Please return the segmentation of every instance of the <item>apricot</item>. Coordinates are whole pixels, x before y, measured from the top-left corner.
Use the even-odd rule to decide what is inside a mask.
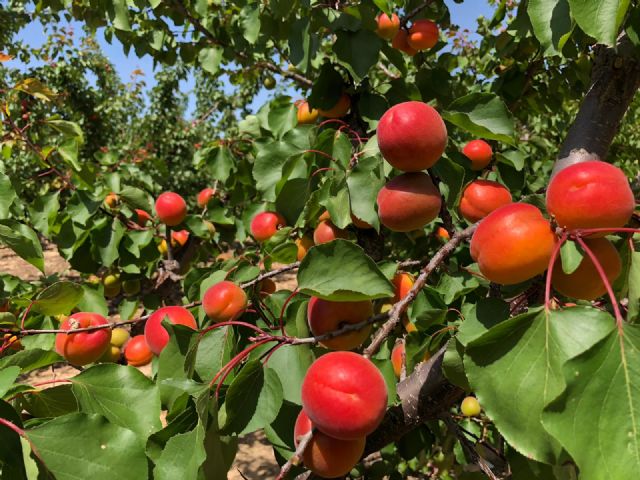
[[[303,235],[303,236],[295,241],[297,248],[297,260],[300,261],[305,257],[309,249],[315,245],[312,238],[307,235]]]
[[[394,39],[400,28],[400,20],[397,14],[393,13],[390,17],[387,13],[380,13],[376,19],[377,21],[377,25],[376,34],[380,37],[386,40]]]
[[[378,213],[381,223],[392,231],[406,232],[422,228],[437,217],[440,211],[442,201],[440,193],[433,183],[428,175],[422,172],[406,173],[391,179],[379,192],[377,196]]]
[[[168,248],[167,243],[165,239],[162,239],[157,248],[160,253],[164,256],[166,256],[168,252]]]
[[[141,283],[139,279],[127,279],[122,284],[122,289],[126,295],[132,296],[138,294],[141,289]]]
[[[439,36],[439,30],[437,25],[429,19],[421,19],[415,21],[409,30],[407,41],[412,48],[419,51],[431,49],[438,42]]]
[[[159,355],[166,346],[169,341],[169,335],[165,328],[161,324],[165,318],[171,323],[177,325],[183,325],[196,330],[197,326],[195,319],[189,310],[180,306],[166,306],[155,311],[146,322],[144,332],[145,338],[150,349],[154,354]]]
[[[485,217],[490,213],[500,207],[513,202],[511,194],[507,188],[498,182],[487,180],[475,180],[468,184],[464,190],[460,201],[459,208],[460,213],[469,223],[474,223]]]
[[[197,197],[197,204],[202,208],[206,207],[211,199],[214,195],[216,192],[216,190],[212,188],[204,188],[204,189],[200,191]]]
[[[234,320],[241,315],[247,306],[248,301],[247,296],[243,289],[231,281],[221,281],[208,289],[205,293],[202,300],[202,306],[207,316],[215,322],[222,322]]]
[[[405,172],[416,172],[432,167],[442,155],[447,143],[447,130],[444,122],[436,110],[425,103],[416,101],[410,101],[395,105],[386,111],[380,119],[377,129],[377,137],[379,148],[385,160],[396,168]]]
[[[307,313],[308,322],[313,335],[318,336],[338,329],[347,324],[356,324],[364,321],[373,315],[373,306],[371,301],[336,302],[325,300],[312,296],[308,304]],[[330,339],[322,341],[320,345],[332,350],[352,350],[361,345],[369,336],[371,329],[370,325],[360,330],[352,332]]]
[[[151,221],[151,217],[149,213],[141,209],[135,209],[135,221],[139,226],[143,227],[147,225],[147,223]]]
[[[60,333],[56,334],[55,343],[56,351],[70,363],[76,366],[82,366],[96,361],[103,355],[109,346],[111,335],[111,331],[107,328],[103,328],[98,330],[74,333]],[[71,331],[75,329],[109,324],[106,318],[96,313],[84,312],[79,312],[73,314],[61,323],[59,329],[64,330]]]
[[[405,29],[400,29],[393,38],[392,43],[392,47],[396,49],[401,51],[410,56],[414,56],[418,52],[414,48],[409,45],[408,40],[408,33]]]
[[[276,212],[266,211],[268,212],[262,212],[255,215],[252,220],[250,226],[251,233],[258,242],[262,242],[266,241],[276,234],[278,230],[286,225],[286,221],[283,216]]]
[[[471,170],[478,171],[484,169],[491,161],[493,154],[491,146],[485,141],[480,139],[476,139],[467,143],[463,149],[462,153],[468,158],[471,163]]]
[[[438,227],[436,230],[436,235],[440,240],[444,242],[448,242],[450,239],[450,235],[448,231],[443,227]]]
[[[476,416],[480,415],[481,411],[481,407],[478,401],[475,397],[471,396],[466,396],[463,400],[461,404],[461,411],[464,416]]]
[[[20,339],[16,335],[12,335],[8,333],[4,334],[2,339],[0,342],[0,347],[8,348],[15,351],[18,351],[22,349],[22,345]]]
[[[576,270],[569,274],[563,272],[561,259],[559,257],[554,266],[552,280],[552,284],[555,290],[568,297],[591,301],[605,294],[606,287],[589,255],[585,252],[581,262]],[[619,253],[611,242],[605,238],[591,238],[584,241],[597,258],[605,273],[609,283],[613,283],[622,271],[622,263]]]
[[[126,345],[124,351],[124,356],[130,366],[141,366],[146,365],[152,361],[153,354],[148,345],[144,335],[137,335],[130,339]]]
[[[178,249],[185,246],[188,240],[190,235],[189,231],[183,229],[178,231],[171,231],[171,244],[173,248]]]
[[[112,192],[106,196],[104,201],[106,205],[110,208],[115,208],[119,205],[120,201],[120,199],[118,195]]]
[[[351,104],[351,100],[348,94],[343,93],[338,100],[334,106],[326,110],[320,109],[318,110],[320,115],[327,118],[340,118],[345,116],[349,111]]]
[[[318,430],[332,437],[345,440],[355,440],[373,432],[381,422],[385,414],[387,403],[387,390],[383,376],[371,361],[356,353],[342,351],[328,353],[315,360],[306,373],[301,389],[302,407]]]
[[[316,430],[303,455],[302,459],[305,466],[315,474],[323,478],[337,478],[346,475],[358,462],[364,452],[366,438],[362,437],[351,440],[344,440],[336,439]],[[305,435],[313,428],[313,424],[303,409],[296,419],[294,430],[294,442],[297,449],[299,438]]]
[[[397,378],[400,378],[403,364],[403,358],[405,354],[405,347],[403,343],[398,343],[393,347],[391,355],[391,361],[393,368],[395,374]]]
[[[330,220],[324,220],[319,223],[314,231],[313,238],[314,242],[316,245],[329,242],[334,240],[338,238],[344,239],[348,239],[349,235],[346,230],[340,229],[333,224]]]
[[[307,101],[300,101],[296,102],[297,110],[297,120],[299,124],[313,124],[317,119],[320,113],[315,109],[311,109]]]
[[[120,347],[110,344],[104,353],[96,362],[109,363],[117,363],[120,359],[122,353]]]
[[[512,203],[496,209],[480,222],[472,238],[470,248],[472,258],[478,263],[481,273],[490,281],[506,285],[520,283],[544,272],[548,265],[556,240],[555,234],[549,222],[535,206],[522,203]]]
[[[622,170],[608,163],[600,161],[588,161],[575,164],[565,168],[557,173],[549,183],[546,196],[546,204],[548,212],[552,215],[559,226],[569,229],[605,228],[615,228],[624,226],[632,216],[635,206],[635,199],[627,179]]]
[[[411,322],[409,318],[405,313],[402,318],[403,326],[404,327],[406,332],[408,333],[417,332],[418,330],[414,323]]]
[[[121,347],[128,341],[130,336],[129,331],[120,327],[118,327],[113,329],[111,333],[110,344],[117,347]]]
[[[163,192],[157,199],[155,205],[156,212],[160,221],[169,226],[175,226],[181,223],[185,219],[187,211],[186,203],[182,196],[173,192]]]
[[[392,281],[394,288],[394,292],[393,303],[395,303],[407,296],[414,284],[414,278],[411,274],[404,272],[399,272],[394,275]]]

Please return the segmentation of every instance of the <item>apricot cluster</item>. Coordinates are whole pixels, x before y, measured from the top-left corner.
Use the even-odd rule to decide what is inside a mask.
[[[312,439],[302,456],[305,466],[318,475],[325,478],[335,478],[347,474],[358,462],[364,451],[366,437],[376,429],[383,419],[387,404],[387,391],[384,378],[372,362],[353,352],[331,352],[317,359],[308,370],[302,384],[302,403],[303,409],[298,418],[294,430],[294,438],[297,446],[300,437],[315,428]]]
[[[439,31],[438,27],[433,21],[426,19],[415,20],[409,29],[401,28],[399,16],[394,13],[390,16],[384,12],[377,16],[377,24],[376,33],[382,38],[386,40],[392,40],[392,47],[401,51],[411,56],[415,55],[418,51],[428,50],[434,47],[438,41],[439,37]]]

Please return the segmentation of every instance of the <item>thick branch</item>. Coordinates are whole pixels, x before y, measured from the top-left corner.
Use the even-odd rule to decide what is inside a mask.
[[[615,48],[600,45],[596,46],[590,87],[581,105],[578,113],[562,145],[554,172],[574,163],[596,158],[605,159],[610,146],[624,116],[635,94],[640,86],[640,60],[634,55],[633,46],[626,35],[621,36]]]

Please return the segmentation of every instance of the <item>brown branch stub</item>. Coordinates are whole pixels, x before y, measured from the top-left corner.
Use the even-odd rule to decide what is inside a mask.
[[[409,306],[415,299],[420,290],[424,287],[428,278],[431,274],[461,243],[472,235],[476,228],[476,223],[452,236],[450,240],[437,252],[423,269],[417,278],[412,288],[406,296],[394,305],[388,313],[390,317],[375,334],[373,339],[370,344],[364,351],[363,355],[367,358],[371,358],[379,349],[384,341],[399,323],[403,314]]]
[[[312,439],[313,439],[314,429],[312,429],[304,435],[299,438],[297,447],[293,455],[289,459],[281,468],[276,480],[280,480],[284,479],[287,474],[293,466],[299,465],[302,461],[303,456],[306,449],[309,445]]]

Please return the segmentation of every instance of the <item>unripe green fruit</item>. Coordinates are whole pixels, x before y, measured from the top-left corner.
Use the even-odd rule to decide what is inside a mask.
[[[129,332],[123,328],[117,327],[112,330],[110,344],[117,347],[122,347],[128,340],[130,336]]]
[[[126,295],[135,295],[139,293],[141,289],[141,283],[139,279],[132,279],[128,280],[125,280],[122,285],[123,290]]]
[[[121,354],[121,350],[118,346],[110,345],[105,352],[98,360],[98,362],[115,363],[119,361]]]
[[[105,288],[112,288],[119,287],[121,283],[120,280],[120,275],[117,273],[111,273],[113,274],[108,274],[104,276],[102,281]]]
[[[204,223],[209,233],[209,234],[213,236],[216,232],[216,230],[215,226],[212,222],[208,221],[204,221]]]
[[[112,286],[105,286],[104,289],[104,293],[105,297],[110,298],[116,297],[120,292],[121,291],[121,287],[120,283],[118,283]]]
[[[263,83],[264,87],[269,90],[271,90],[275,88],[276,84],[276,82],[274,78],[270,76],[269,76],[265,78],[264,77]]]
[[[461,411],[463,415],[471,417],[472,416],[478,416],[481,412],[481,407],[478,401],[475,397],[471,396],[466,396],[468,397],[464,398],[461,404]]]

